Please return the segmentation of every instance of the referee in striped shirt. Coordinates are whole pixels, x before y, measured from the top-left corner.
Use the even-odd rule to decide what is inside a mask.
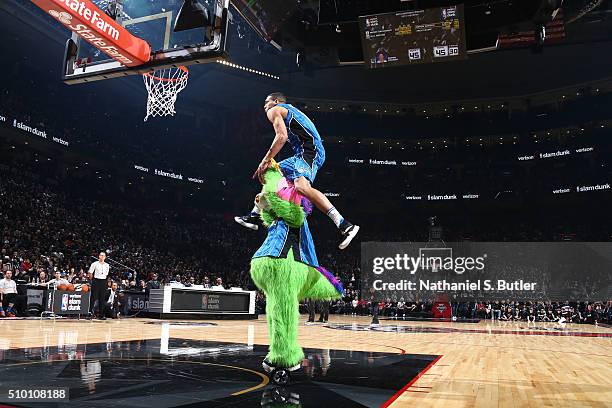
[[[98,313],[97,315],[100,320],[105,320],[104,311],[104,299],[107,288],[107,279],[109,272],[109,264],[105,263],[106,253],[104,252],[99,252],[98,261],[92,263],[88,272],[89,278],[92,283],[92,288],[90,302],[90,313],[95,314],[94,308],[96,299],[98,302]]]

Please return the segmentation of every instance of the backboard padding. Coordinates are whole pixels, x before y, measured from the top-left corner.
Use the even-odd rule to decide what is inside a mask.
[[[151,61],[143,66],[128,68],[115,61],[85,41],[73,35],[72,39],[78,46],[76,56],[67,56],[66,71],[63,78],[66,83],[80,83],[148,72],[153,69],[181,65],[188,65],[213,61],[227,56],[227,31],[229,23],[229,0],[200,0],[201,4],[209,6],[209,11],[214,17],[213,40],[206,43],[206,34],[204,28],[173,32],[174,24],[183,0],[124,0],[123,11],[117,21],[133,34],[145,40],[150,44],[152,52]],[[95,4],[103,10],[108,6],[108,0],[94,0]]]

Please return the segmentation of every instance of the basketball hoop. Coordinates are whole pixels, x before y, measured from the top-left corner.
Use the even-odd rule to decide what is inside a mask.
[[[147,121],[149,116],[162,116],[173,115],[176,113],[174,108],[178,93],[186,87],[189,73],[185,66],[180,66],[161,69],[142,74],[148,94],[147,107],[147,113],[144,121]]]

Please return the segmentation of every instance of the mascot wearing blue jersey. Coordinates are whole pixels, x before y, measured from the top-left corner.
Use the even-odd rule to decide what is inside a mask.
[[[269,351],[263,363],[264,370],[273,373],[272,379],[279,384],[288,383],[288,372],[298,369],[304,356],[302,349],[297,340],[299,316],[299,301],[306,298],[328,300],[340,298],[343,291],[340,281],[325,269],[319,266],[306,217],[313,209],[309,201],[296,192],[295,186],[283,176],[279,165],[272,161],[272,166],[263,174],[264,186],[262,192],[256,197],[255,204],[260,210],[261,219],[268,230],[267,238],[251,260],[251,276],[257,287],[266,294],[266,312],[269,334]]]

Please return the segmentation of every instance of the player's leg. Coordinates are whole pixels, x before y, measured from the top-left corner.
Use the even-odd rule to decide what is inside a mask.
[[[347,247],[359,231],[359,226],[351,223],[343,217],[327,198],[327,197],[318,190],[312,187],[318,171],[324,164],[325,157],[323,156],[316,156],[312,161],[308,161],[301,157],[296,156],[292,164],[293,168],[293,176],[291,179],[296,187],[298,194],[301,190],[306,194],[302,194],[308,199],[331,219],[342,234],[343,238],[339,246],[340,250]]]
[[[95,305],[97,294],[97,283],[95,278],[91,278],[90,294],[90,298],[89,313],[92,317],[95,315]]]
[[[315,318],[316,308],[316,301],[313,299],[309,298],[307,301],[308,306],[308,310],[309,314],[308,323],[313,323]]]
[[[254,230],[258,230],[259,226],[261,222],[259,216],[260,211],[258,207],[254,203],[254,206],[250,212],[247,215],[234,217],[234,220],[239,224],[247,228]],[[296,166],[296,160],[299,158],[295,157],[290,157],[278,163],[285,178],[292,181],[295,177],[299,177],[295,170]]]
[[[16,313],[16,310],[14,309],[15,303],[15,294],[10,293],[12,294],[5,294],[4,297],[5,306],[4,308],[6,311],[6,316],[9,317],[14,317]]]
[[[98,297],[98,315],[100,320],[106,320],[104,308],[105,306],[105,297],[107,288],[107,284],[106,279],[100,279],[99,281],[97,299]]]
[[[254,207],[247,215],[234,217],[234,220],[239,224],[247,228],[254,230],[258,230],[259,226],[261,222],[259,216],[260,210],[254,202]],[[261,192],[256,196],[256,200]]]
[[[312,187],[311,183],[307,176],[306,172],[302,171],[301,174],[305,174],[298,177],[293,180],[296,190],[299,194],[305,197],[313,203],[313,205],[326,214],[334,223],[343,235],[343,239],[339,246],[340,250],[347,247],[358,232],[360,227],[351,223],[343,217],[324,194],[318,190]]]

